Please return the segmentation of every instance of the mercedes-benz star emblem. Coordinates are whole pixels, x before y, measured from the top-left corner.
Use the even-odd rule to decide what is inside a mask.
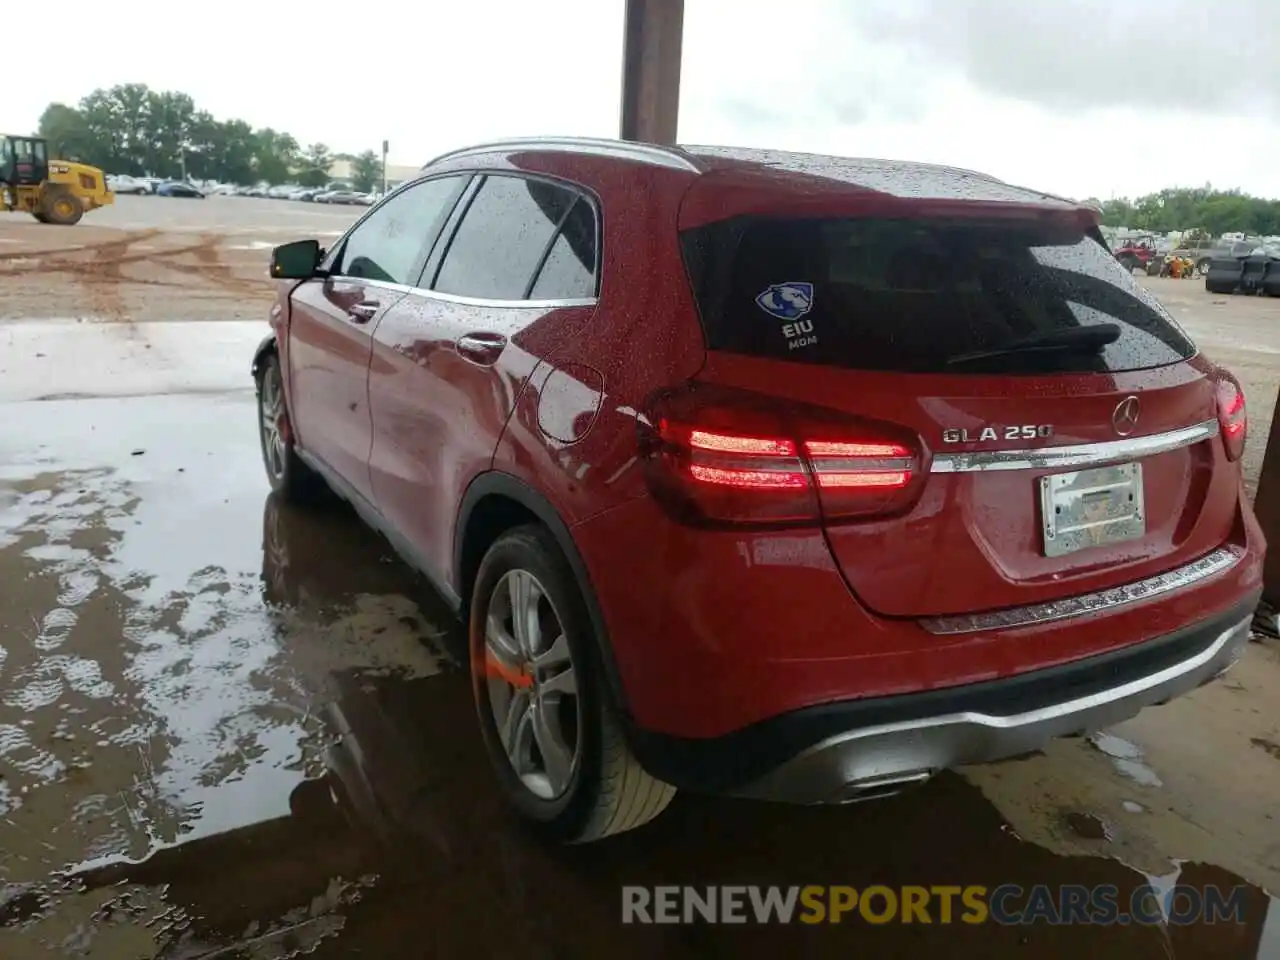
[[[1128,396],[1119,403],[1115,408],[1112,415],[1112,423],[1117,436],[1128,436],[1136,430],[1140,412],[1140,403],[1137,396]]]

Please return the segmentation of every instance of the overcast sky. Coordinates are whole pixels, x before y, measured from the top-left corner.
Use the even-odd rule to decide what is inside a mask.
[[[1077,0],[686,0],[680,140],[922,160],[978,168],[1010,181],[1078,197],[1140,194],[1171,185],[1236,187],[1261,195],[1280,197],[1280,0],[1164,0],[1160,4]],[[451,147],[502,136],[547,133],[617,136],[623,0],[363,0],[357,3],[224,0],[220,5],[147,12],[147,7],[70,0],[58,5],[59,21],[80,26],[58,34],[56,62],[40,43],[11,44],[5,53],[4,126],[30,130],[50,99],[73,103],[94,87],[132,81],[186,92],[219,118],[238,117],[353,153],[390,139],[392,163],[418,164]]]

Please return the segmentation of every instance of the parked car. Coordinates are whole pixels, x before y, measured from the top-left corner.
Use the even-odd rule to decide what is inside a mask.
[[[1209,246],[1178,247],[1173,252],[1175,256],[1190,258],[1195,262],[1196,275],[1206,277],[1213,260],[1246,256],[1258,245],[1253,241],[1221,240]]]
[[[351,190],[328,190],[314,195],[314,201],[320,203],[350,205],[355,205],[363,202],[363,195]]]
[[[152,192],[151,185],[146,181],[127,175],[113,175],[106,177],[108,188],[117,194],[131,194],[140,195]]]
[[[895,793],[948,767],[1027,754],[1053,738],[1102,728],[1214,679],[1243,651],[1260,591],[1264,540],[1241,483],[1246,401],[1234,375],[1211,362],[1107,250],[1092,210],[974,173],[924,165],[721,148],[669,148],[611,141],[547,139],[484,145],[444,155],[369,211],[326,251],[310,239],[275,248],[269,269],[278,282],[271,332],[253,359],[264,466],[276,495],[304,500],[333,489],[433,581],[466,622],[477,717],[499,788],[517,812],[557,839],[585,842],[654,818],[679,788],[802,803],[842,803]]]
[[[205,199],[205,194],[193,185],[179,181],[168,181],[160,184],[154,192],[159,196],[192,198]]]
[[[1147,239],[1135,241],[1129,241],[1115,251],[1115,256],[1118,262],[1126,269],[1130,271],[1140,268],[1148,272],[1149,263],[1157,262],[1160,258],[1154,241]]]

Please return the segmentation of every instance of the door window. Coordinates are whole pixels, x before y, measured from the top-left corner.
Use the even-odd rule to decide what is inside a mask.
[[[467,178],[452,176],[422,181],[394,195],[372,211],[348,236],[330,271],[334,275],[408,285],[416,284],[422,259],[439,232]]]
[[[443,293],[493,300],[527,300],[534,277],[560,227],[578,200],[577,195],[566,188],[535,179],[509,176],[487,176],[453,236],[432,289]]]

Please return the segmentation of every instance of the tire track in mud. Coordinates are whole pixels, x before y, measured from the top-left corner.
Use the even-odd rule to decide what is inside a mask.
[[[258,297],[267,289],[266,277],[261,281],[235,276],[232,265],[223,262],[217,248],[228,236],[215,233],[201,233],[197,242],[142,252],[133,249],[137,244],[164,235],[164,230],[155,228],[128,232],[111,240],[73,247],[0,253],[0,276],[67,276],[84,286],[89,294],[94,315],[106,321],[126,321],[131,318],[121,288],[126,285],[194,289],[188,278],[199,279],[206,290],[211,286],[227,294]],[[124,272],[122,267],[145,264],[176,274],[180,278],[135,277]],[[182,262],[179,258],[193,256],[195,263]]]
[[[81,254],[92,254],[100,248],[119,244],[122,238],[117,238],[111,240],[65,247],[7,252],[0,253],[0,263],[15,261],[24,261],[47,257]],[[161,229],[149,229],[138,231],[132,231],[124,235],[134,242],[138,242],[155,236],[161,233]],[[14,273],[26,272],[22,270],[8,271]]]
[[[154,236],[160,231],[144,231],[137,233],[127,234],[116,241],[98,245],[94,248],[91,259],[83,264],[80,270],[71,270],[77,274],[79,281],[88,287],[95,315],[108,319],[121,320],[126,319],[127,311],[119,288],[122,277],[120,268],[126,253],[132,245]],[[37,263],[35,272],[41,272]]]
[[[232,266],[223,262],[219,256],[217,246],[219,241],[227,239],[225,235],[213,234],[203,234],[201,243],[192,247],[190,251],[198,262],[195,264],[180,263],[166,258],[164,265],[165,269],[205,279],[233,293],[257,295],[263,291],[263,282],[235,276],[232,271]]]

